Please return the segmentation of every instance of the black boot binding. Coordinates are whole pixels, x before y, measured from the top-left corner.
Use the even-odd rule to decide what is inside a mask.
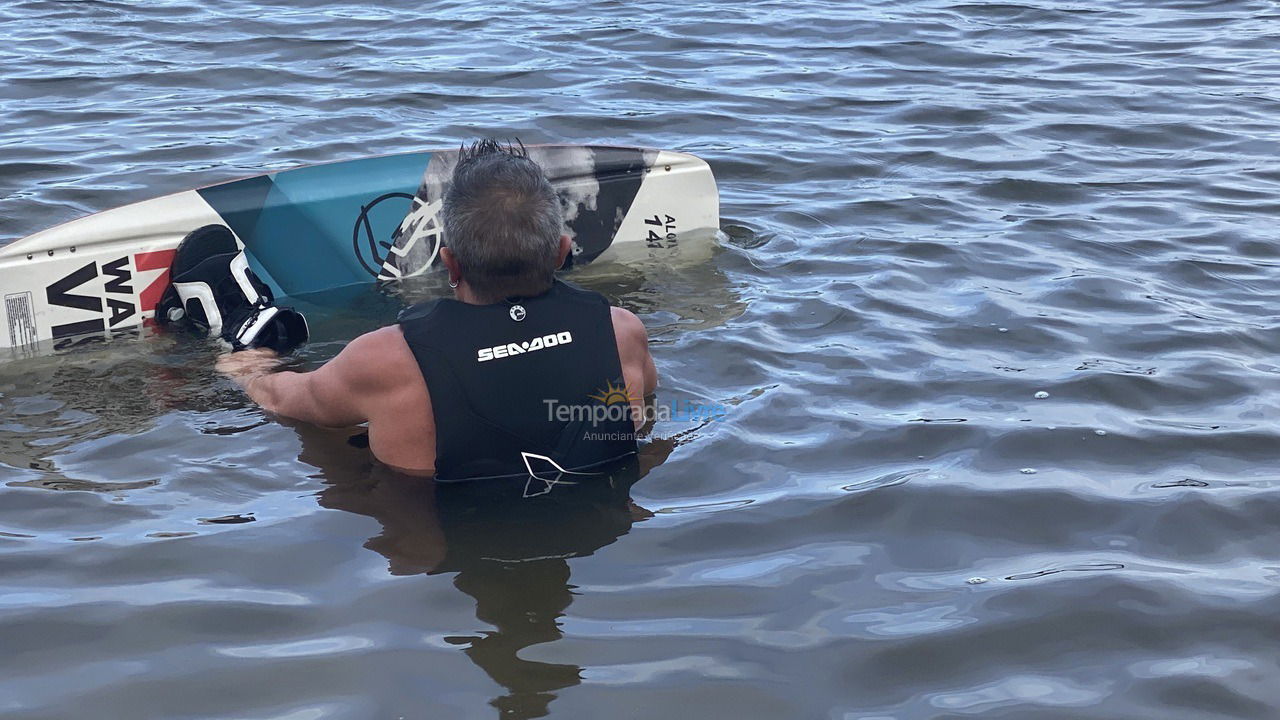
[[[156,318],[161,323],[183,323],[196,330],[220,337],[236,350],[263,347],[271,349],[282,355],[290,352],[307,341],[310,333],[304,316],[292,308],[275,306],[270,288],[249,268],[247,258],[230,229],[221,225],[207,225],[188,234],[178,246],[170,272],[171,284],[156,309]]]

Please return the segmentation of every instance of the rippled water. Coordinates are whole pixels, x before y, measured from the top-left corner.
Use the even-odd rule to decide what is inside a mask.
[[[724,239],[674,267],[596,264],[575,277],[641,313],[652,332],[664,399],[691,398],[730,407],[720,423],[660,422],[637,467],[623,469],[612,484],[521,499],[484,498],[380,473],[346,433],[270,421],[211,371],[212,345],[160,335],[80,353],[0,364],[0,713],[8,717],[325,718],[403,717],[1028,718],[1273,717],[1279,700],[1280,559],[1279,418],[1280,12],[1273,2],[647,2],[517,3],[498,11],[477,3],[7,1],[0,11],[0,238],[15,238],[82,214],[189,187],[297,164],[444,146],[489,133],[532,142],[605,142],[689,150],[710,160],[722,189]],[[312,299],[316,338],[303,357],[314,364],[336,353],[344,339],[393,319],[397,298],[371,290]]]

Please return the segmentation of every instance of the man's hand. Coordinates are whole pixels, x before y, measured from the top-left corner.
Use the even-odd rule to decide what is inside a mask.
[[[247,390],[249,385],[254,379],[270,374],[283,363],[275,351],[264,348],[257,348],[222,354],[216,362],[215,369],[235,382],[242,388]]]

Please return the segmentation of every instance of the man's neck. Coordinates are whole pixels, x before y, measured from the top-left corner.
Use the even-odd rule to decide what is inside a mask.
[[[462,280],[457,287],[453,289],[454,299],[465,304],[482,305],[496,304],[506,298],[488,298],[481,296],[472,290],[465,280]]]
[[[490,303],[481,299],[474,293],[466,282],[462,280],[457,287],[453,289],[454,298],[458,301],[468,304],[479,305],[485,305]]]

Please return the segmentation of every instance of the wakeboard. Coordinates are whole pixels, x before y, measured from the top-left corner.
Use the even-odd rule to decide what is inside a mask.
[[[173,194],[90,215],[0,246],[0,347],[24,356],[127,333],[154,320],[155,309],[169,283],[168,273],[177,244],[192,230],[210,224],[226,224],[246,251],[250,266],[278,298],[300,296],[363,283],[391,282],[425,273],[435,264],[443,239],[439,210],[458,156],[458,150],[407,153],[294,168]],[[707,163],[692,155],[664,150],[588,145],[529,145],[528,154],[541,165],[559,194],[573,251],[567,265],[583,264],[626,248],[656,254],[676,252],[681,235],[718,230],[719,204],[715,180]]]

